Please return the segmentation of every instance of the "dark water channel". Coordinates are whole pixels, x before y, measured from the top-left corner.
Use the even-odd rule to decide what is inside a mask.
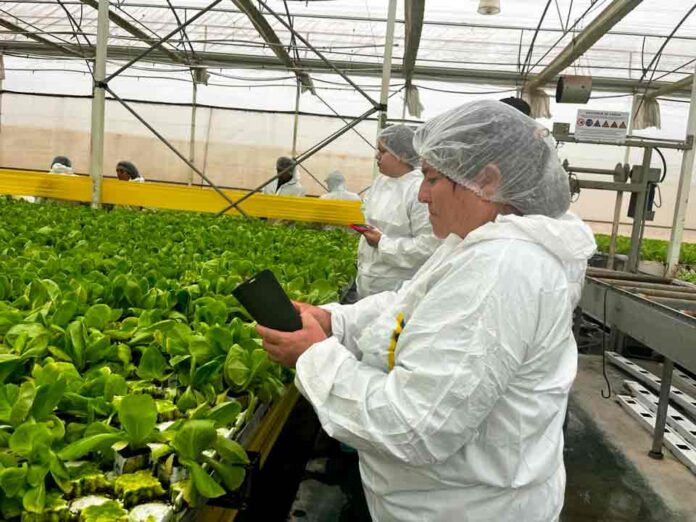
[[[569,419],[566,436],[565,461],[567,477],[565,504],[561,518],[561,522],[668,522],[676,522],[682,519],[670,511],[633,466],[605,440],[603,436],[582,410],[574,405],[571,400]]]

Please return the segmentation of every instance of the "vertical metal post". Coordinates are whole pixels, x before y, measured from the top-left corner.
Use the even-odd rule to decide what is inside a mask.
[[[667,259],[666,275],[670,277],[674,276],[678,265],[684,227],[693,174],[696,134],[696,70],[692,76],[692,90],[687,123],[686,142],[692,146],[683,152],[681,169],[670,241],[668,248]]]
[[[665,358],[663,363],[663,367],[659,397],[659,400],[653,436],[653,444],[648,456],[657,459],[663,459],[662,449],[665,429],[666,420],[669,404],[669,400],[674,364],[672,360]]]
[[[380,132],[385,126],[387,119],[387,104],[389,96],[389,88],[391,76],[393,45],[397,0],[389,0],[384,55],[382,74],[382,80],[380,96],[380,103],[383,109],[378,114],[378,121],[377,136]],[[373,164],[373,178],[376,178],[378,172],[376,160]]]
[[[614,268],[616,250],[616,246],[620,223],[623,200],[623,191],[617,191],[615,202],[614,214],[612,224],[612,228],[609,249],[607,268],[612,269]],[[637,107],[636,98],[634,95],[627,131],[627,135],[630,136],[633,130],[635,111]],[[631,146],[627,146],[625,150],[624,159],[624,164],[629,163]]]
[[[300,97],[301,89],[301,84],[298,78],[296,84],[296,88],[295,109],[293,130],[292,153],[292,158],[296,157],[297,149],[298,128],[299,112]]]
[[[636,195],[633,223],[631,237],[631,245],[627,267],[627,271],[637,273],[640,259],[640,251],[642,235],[642,229],[644,225],[648,187],[647,181],[653,151],[652,147],[645,147],[644,152],[641,172],[640,191]]]
[[[195,152],[196,130],[197,95],[197,83],[194,78],[193,84],[192,103],[190,133],[189,156],[189,160],[192,164],[195,163]],[[189,174],[188,185],[191,186],[194,178],[194,171],[190,168]]]
[[[106,60],[109,31],[109,0],[99,0],[97,30],[97,40],[94,69],[94,77],[93,96],[91,112],[91,128],[90,173],[92,180],[92,208],[98,208],[101,204],[101,189],[103,173],[105,102],[105,91],[102,83],[106,76]]]
[[[208,109],[209,111],[209,116],[206,131],[206,139],[205,143],[203,160],[202,169],[201,169],[204,174],[207,170],[208,156],[210,140],[211,129],[212,125],[213,113],[214,109],[212,107]],[[203,180],[201,177],[201,188],[203,185]]]
[[[5,78],[4,57],[2,53],[0,53],[0,135],[2,132],[2,96],[3,82]]]

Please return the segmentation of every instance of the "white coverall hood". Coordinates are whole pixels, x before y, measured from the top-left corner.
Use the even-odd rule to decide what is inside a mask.
[[[345,178],[339,171],[334,171],[328,175],[325,181],[327,185],[328,191],[327,193],[320,196],[320,199],[342,200],[359,201],[361,197],[357,194],[349,191],[346,186]]]
[[[291,180],[278,187],[279,180],[275,179],[269,183],[262,189],[262,193],[273,195],[296,196],[306,196],[306,191],[300,182],[299,175],[296,168],[293,171],[293,175]]]
[[[569,392],[576,373],[577,352],[572,330],[572,312],[578,301],[587,259],[596,249],[591,231],[577,217],[569,214],[559,217],[502,215],[463,238],[453,234],[447,237],[414,277],[397,292],[383,292],[348,306],[330,305],[333,336],[312,346],[297,361],[296,385],[314,407],[327,434],[359,450],[361,475],[373,521],[542,522],[557,520],[563,505],[565,482],[562,429]]]
[[[358,273],[356,282],[358,294],[361,298],[388,290],[397,290],[403,282],[411,278],[436,249],[440,242],[433,234],[427,206],[418,201],[418,192],[423,176],[418,168],[397,178],[388,177],[380,174],[375,180],[363,200],[363,214],[367,223],[379,229],[383,233],[377,248],[369,245],[363,236],[360,240],[358,250]]]

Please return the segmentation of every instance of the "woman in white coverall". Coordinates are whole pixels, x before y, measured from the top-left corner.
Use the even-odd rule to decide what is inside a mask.
[[[393,125],[382,130],[378,137],[377,163],[381,174],[375,180],[363,199],[363,212],[366,222],[371,228],[362,234],[358,249],[358,271],[356,282],[358,298],[362,298],[387,290],[397,290],[403,282],[411,278],[439,245],[439,241],[434,237],[428,217],[427,206],[418,201],[418,189],[422,180],[418,156],[413,148],[413,130],[404,125]]]
[[[380,293],[349,306],[331,305],[320,308],[298,303],[304,329],[290,334],[257,327],[271,359],[296,368],[296,385],[312,404],[327,434],[358,449],[361,475],[371,516],[377,521],[495,521],[528,522],[557,520],[563,504],[565,480],[562,427],[569,391],[576,373],[576,346],[571,330],[571,314],[580,296],[587,258],[596,250],[591,230],[568,210],[569,201],[568,181],[546,130],[515,109],[496,101],[481,101],[458,107],[426,122],[415,134],[414,143],[423,160],[424,177],[418,197],[428,205],[434,233],[445,241],[419,271],[400,291]]]

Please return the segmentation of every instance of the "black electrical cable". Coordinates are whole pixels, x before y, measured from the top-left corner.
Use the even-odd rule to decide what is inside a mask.
[[[531,59],[536,39],[547,12],[551,4],[551,0],[548,0],[546,5],[539,20],[537,27],[534,33],[524,61],[522,65],[522,69],[520,73],[523,78],[525,77],[525,69],[529,70],[528,66],[531,62]]]
[[[663,182],[665,179],[667,171],[667,164],[664,156],[662,152],[659,148],[655,147],[656,152],[657,152],[661,159],[663,166],[663,172],[661,177],[659,181],[659,183]]]
[[[606,330],[607,312],[606,314],[607,306],[607,300],[608,290],[609,289],[605,288],[603,303],[603,316],[604,326],[602,329],[602,371],[605,382],[607,386],[607,391],[606,396],[604,389],[601,390],[601,394],[602,398],[606,399],[610,399],[612,395],[612,391],[611,384],[608,377],[606,369]]]

